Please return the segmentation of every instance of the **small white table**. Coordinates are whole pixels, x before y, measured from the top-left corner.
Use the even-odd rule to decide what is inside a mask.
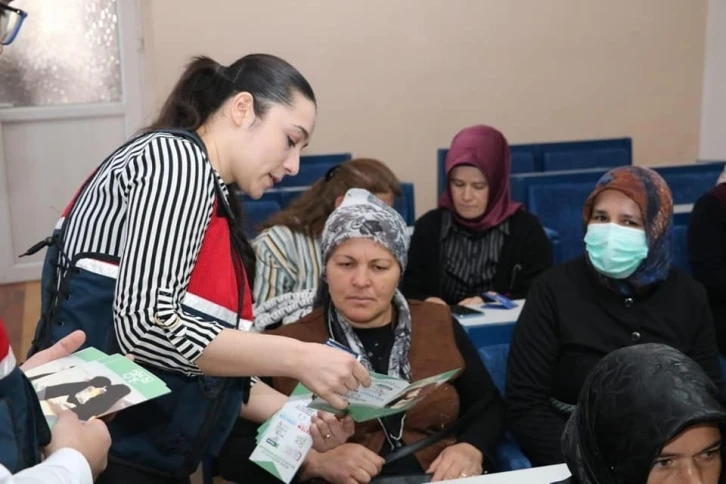
[[[484,475],[447,481],[442,481],[442,484],[446,483],[465,484],[548,484],[566,479],[571,474],[565,464],[555,465],[514,471]]]
[[[484,308],[474,307],[485,312],[481,315],[457,316],[457,320],[464,327],[473,343],[476,348],[497,344],[505,343],[509,343],[515,325],[525,303],[525,299],[519,299],[514,301],[517,305],[514,309],[497,309],[482,307]]]

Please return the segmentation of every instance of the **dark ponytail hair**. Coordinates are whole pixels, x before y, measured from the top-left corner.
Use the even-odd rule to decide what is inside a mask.
[[[268,54],[250,54],[239,59],[227,68],[210,58],[203,56],[194,58],[187,66],[181,77],[165,102],[157,118],[145,130],[150,131],[173,128],[194,131],[204,124],[211,115],[217,111],[226,100],[240,92],[249,92],[253,98],[253,107],[256,115],[262,117],[272,104],[280,104],[291,105],[296,92],[316,104],[315,95],[309,83],[298,70],[282,59]]]
[[[263,117],[272,104],[291,105],[296,92],[316,104],[315,95],[309,83],[298,70],[282,59],[268,54],[252,54],[240,58],[227,68],[210,58],[203,56],[194,58],[188,65],[162,107],[156,119],[142,131],[147,132],[169,129],[178,129],[194,132],[200,127],[231,97],[241,92],[249,92],[253,98],[253,108],[256,116]],[[230,195],[228,202],[231,209],[234,221],[232,228],[235,236],[241,243],[241,255],[250,286],[254,283],[256,260],[255,252],[244,233],[242,221],[243,212],[234,187],[228,187]]]

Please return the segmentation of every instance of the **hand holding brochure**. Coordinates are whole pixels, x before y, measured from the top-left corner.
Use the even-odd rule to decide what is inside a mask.
[[[285,405],[263,424],[259,427],[256,439],[257,445],[249,459],[285,483],[290,483],[313,445],[310,429],[312,418],[318,409],[339,415],[345,414],[350,415],[356,422],[360,422],[403,412],[410,408],[423,399],[435,389],[458,373],[460,369],[456,369],[420,380],[412,384],[404,380],[386,375],[371,373],[372,382],[369,388],[360,387],[356,390],[348,393],[344,398],[350,403],[347,409],[341,412],[315,396],[301,384],[297,385]],[[348,352],[359,358],[359,356],[343,345],[332,340],[327,340],[326,345]]]
[[[315,396],[309,407],[338,415],[351,415],[355,422],[360,422],[403,412],[409,409],[424,398],[441,384],[447,381],[458,373],[460,369],[456,369],[418,381],[412,384],[404,380],[386,375],[370,372],[372,383],[368,388],[360,387],[356,390],[350,392],[344,397],[350,404],[344,412],[336,409],[323,400]],[[352,354],[360,361],[360,356],[346,346],[329,338],[325,344]]]
[[[252,461],[283,482],[288,483],[292,480],[311,448],[313,443],[310,433],[311,417],[318,412],[308,406],[312,400],[312,393],[298,383],[286,404],[260,427],[257,434],[257,445],[250,457]]]
[[[288,483],[292,480],[311,448],[313,443],[309,432],[312,417],[318,409],[338,414],[350,414],[355,421],[359,422],[406,411],[424,398],[436,388],[458,373],[458,369],[423,379],[411,384],[403,380],[371,372],[372,383],[369,388],[361,387],[344,397],[351,403],[345,412],[340,412],[332,407],[323,400],[316,397],[301,384],[297,385],[286,404],[267,421],[259,427],[256,439],[257,445],[250,457],[252,461],[283,482]]]
[[[371,376],[372,382],[368,388],[360,387],[343,397],[350,403],[345,412],[336,409],[323,400],[315,397],[309,407],[340,415],[345,414],[351,416],[356,422],[360,422],[404,412],[422,400],[438,387],[450,379],[460,371],[455,369],[411,383],[398,378],[372,372]]]
[[[93,348],[92,347],[33,369],[27,373],[39,398],[43,412],[50,427],[54,426],[59,411],[72,410],[82,421],[104,416],[163,395],[170,392],[162,380],[124,356],[117,354],[109,356]]]

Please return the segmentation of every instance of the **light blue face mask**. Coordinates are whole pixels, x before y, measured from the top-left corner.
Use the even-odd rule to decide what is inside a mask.
[[[590,223],[587,228],[587,232],[584,239],[590,260],[597,271],[608,277],[615,279],[625,279],[634,273],[648,254],[647,238],[644,230],[626,227],[613,223]]]

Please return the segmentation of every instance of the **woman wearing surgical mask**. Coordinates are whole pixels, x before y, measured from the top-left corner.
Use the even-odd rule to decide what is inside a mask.
[[[508,360],[506,396],[509,425],[521,447],[535,465],[562,463],[560,439],[568,417],[574,407],[586,376],[603,356],[619,348],[644,343],[662,343],[677,349],[694,359],[720,388],[722,384],[712,318],[704,289],[686,274],[672,267],[670,235],[672,214],[671,194],[664,180],[655,172],[646,168],[629,166],[612,170],[601,178],[585,203],[583,214],[586,234],[584,238],[586,254],[547,272],[534,283],[514,331]]]

